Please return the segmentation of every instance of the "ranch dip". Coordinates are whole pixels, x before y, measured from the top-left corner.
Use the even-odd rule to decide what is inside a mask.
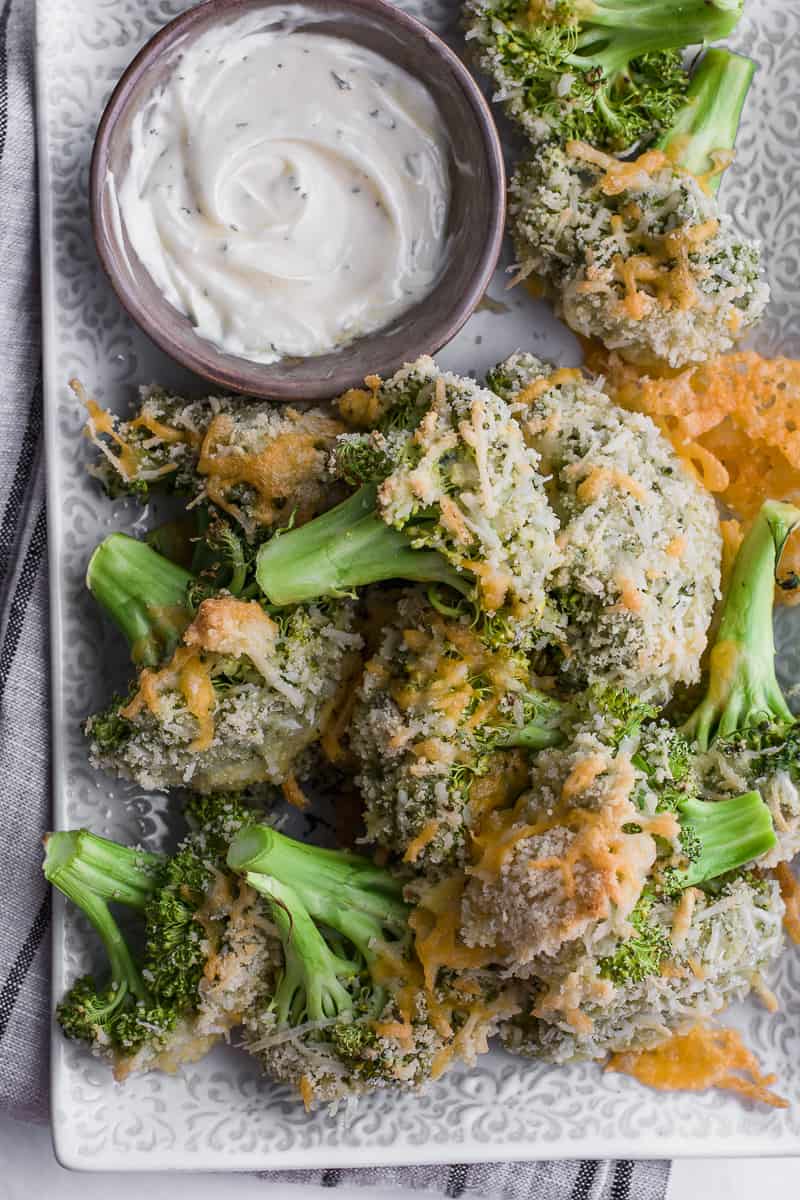
[[[130,162],[122,180],[110,179],[120,216],[135,253],[169,303],[189,317],[199,335],[231,354],[262,363],[326,353],[358,336],[388,325],[430,291],[444,263],[449,196],[448,141],[442,119],[427,89],[404,70],[375,53],[348,40],[298,29],[266,27],[263,14],[251,14],[231,23],[210,28],[179,57],[167,81],[136,116],[132,125]]]

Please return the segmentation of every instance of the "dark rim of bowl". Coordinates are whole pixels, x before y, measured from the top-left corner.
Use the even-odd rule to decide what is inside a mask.
[[[119,238],[108,229],[102,214],[102,202],[109,151],[115,128],[139,79],[158,55],[205,17],[209,10],[224,11],[246,5],[248,0],[206,0],[165,24],[141,49],[126,68],[110,96],[99,122],[91,157],[89,184],[91,221],[94,241],[103,270],[124,310],[159,348],[197,375],[234,392],[282,401],[328,399],[362,383],[363,373],[347,366],[348,345],[341,348],[342,366],[315,383],[270,379],[271,364],[259,364],[227,354],[203,339],[207,354],[216,360],[212,366],[189,346],[177,348],[174,339],[164,332],[140,298],[139,291],[120,280],[115,264],[113,247],[119,247]],[[475,115],[482,142],[488,174],[487,188],[494,197],[490,226],[468,287],[426,336],[411,337],[401,356],[374,368],[388,374],[423,354],[433,354],[456,335],[476,309],[490,282],[500,254],[505,227],[506,189],[504,160],[499,136],[488,104],[465,65],[441,38],[416,18],[386,0],[339,0],[340,5],[400,26],[413,37],[425,41],[452,74]],[[381,336],[380,328],[355,341],[366,343]],[[264,8],[279,7],[279,0],[264,0]],[[317,0],[306,0],[309,11],[318,7]],[[242,370],[226,365],[241,361]]]

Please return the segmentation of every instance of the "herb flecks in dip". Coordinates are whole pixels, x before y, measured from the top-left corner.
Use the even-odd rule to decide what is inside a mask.
[[[449,194],[446,131],[428,89],[400,67],[347,39],[322,34],[264,28],[264,18],[249,17],[210,29],[184,52],[164,85],[138,113],[132,125],[130,165],[118,185],[119,211],[136,254],[168,301],[191,319],[199,336],[232,354],[266,364],[282,357],[319,355],[390,323],[430,291],[443,263]]]

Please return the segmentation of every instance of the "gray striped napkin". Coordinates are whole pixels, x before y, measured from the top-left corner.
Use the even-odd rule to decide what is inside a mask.
[[[41,880],[39,839],[49,820],[49,739],[46,540],[43,466],[35,148],[33,121],[33,0],[0,0],[0,375],[0,778],[1,782],[0,859],[6,865],[0,883],[0,1110],[18,1118],[45,1119],[47,1106],[48,956],[49,897]],[[264,1184],[315,1183],[332,1188],[343,1183],[373,1188],[400,1187],[446,1196],[530,1200],[664,1200],[670,1164],[584,1161],[346,1170],[263,1174]]]

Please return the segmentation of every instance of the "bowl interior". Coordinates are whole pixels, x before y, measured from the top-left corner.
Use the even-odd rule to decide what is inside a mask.
[[[465,69],[437,37],[401,11],[379,0],[311,0],[297,7],[266,0],[209,0],[168,25],[141,51],[120,82],[100,123],[92,165],[91,196],[95,237],[101,260],[124,307],[161,348],[197,373],[229,389],[277,399],[321,399],[355,385],[372,372],[385,375],[423,353],[435,352],[456,333],[479,301],[491,277],[502,241],[505,185],[500,144],[489,110]],[[439,108],[450,138],[449,162],[451,193],[445,264],[432,292],[390,325],[333,353],[263,365],[227,354],[196,335],[188,319],[167,303],[131,247],[117,206],[113,181],[123,178],[130,155],[130,131],[134,116],[173,71],[181,51],[213,23],[233,21],[254,10],[264,10],[265,27],[288,26],[350,39],[399,64],[426,85]]]

